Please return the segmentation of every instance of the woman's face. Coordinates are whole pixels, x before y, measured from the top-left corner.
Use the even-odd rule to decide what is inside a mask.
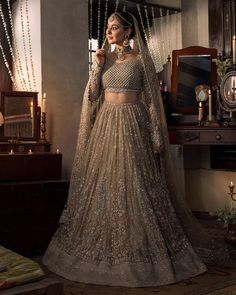
[[[108,20],[108,22],[106,32],[106,36],[109,44],[113,44],[122,45],[126,35],[127,35],[127,31],[114,16],[111,16]]]

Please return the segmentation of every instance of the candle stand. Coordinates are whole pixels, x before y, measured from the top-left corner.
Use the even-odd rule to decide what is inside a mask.
[[[41,115],[41,122],[40,129],[41,133],[40,142],[42,143],[46,143],[48,142],[46,136],[46,112],[42,112]]]
[[[234,214],[236,213],[236,209],[232,206],[231,205],[231,210],[230,214],[229,219],[231,219],[228,224],[228,229],[226,234],[225,235],[225,241],[234,246],[236,246],[236,216],[234,219]],[[235,185],[231,182],[229,186],[229,190],[228,194],[230,197],[232,202],[235,202],[236,200],[236,198],[233,196],[236,194],[234,191]]]

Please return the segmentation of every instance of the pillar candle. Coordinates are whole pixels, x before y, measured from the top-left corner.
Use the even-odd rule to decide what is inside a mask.
[[[234,34],[232,42],[232,49],[233,63],[235,66],[236,62],[236,37]]]
[[[43,94],[42,105],[42,112],[46,112],[46,93]]]
[[[208,108],[209,106],[208,110],[209,112],[208,119],[210,121],[212,121],[212,99],[211,90],[209,90],[208,93],[209,94],[208,99]]]

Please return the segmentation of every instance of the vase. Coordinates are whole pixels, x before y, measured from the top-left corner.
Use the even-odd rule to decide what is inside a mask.
[[[227,242],[232,245],[236,246],[236,222],[235,224],[231,223],[228,225],[228,229],[226,235],[225,233],[225,238],[226,242]]]

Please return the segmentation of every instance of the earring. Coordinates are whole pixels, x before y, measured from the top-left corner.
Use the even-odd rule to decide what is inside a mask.
[[[126,34],[125,39],[123,42],[123,46],[125,47],[129,47],[130,46],[129,35],[127,35]]]

